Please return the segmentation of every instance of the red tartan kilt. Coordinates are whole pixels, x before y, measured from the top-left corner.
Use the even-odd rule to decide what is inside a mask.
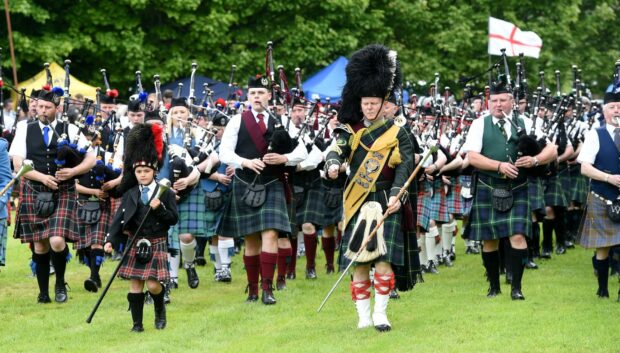
[[[79,206],[76,203],[75,211],[76,209],[76,214],[75,218],[78,223],[79,237],[76,246],[77,249],[81,249],[89,247],[92,245],[104,245],[105,238],[112,220],[111,205],[110,198],[106,201],[100,201],[100,206],[101,214],[99,222],[95,224],[86,224],[81,222],[77,216],[77,210]]]
[[[52,191],[40,183],[29,180],[24,183],[19,210],[18,220],[16,223],[20,226],[19,235],[22,243],[28,243],[40,241],[56,236],[61,237],[68,241],[72,242],[78,240],[78,234],[77,223],[75,219],[74,212],[77,195],[75,188],[75,181],[60,183],[57,191],[58,197],[55,210],[51,216],[47,218],[39,217],[36,213],[35,207],[37,191]]]
[[[152,280],[156,280],[162,282],[168,281],[170,277],[168,268],[167,247],[167,237],[160,237],[158,238],[148,238],[152,245],[153,251],[153,256],[150,262],[146,264],[139,263],[136,258],[136,254],[137,248],[135,244],[140,240],[137,238],[128,255],[124,261],[118,273],[118,276],[125,279]]]

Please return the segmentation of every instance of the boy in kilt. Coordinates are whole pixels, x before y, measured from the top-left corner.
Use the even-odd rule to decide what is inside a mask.
[[[154,178],[162,157],[163,147],[162,128],[158,125],[136,124],[126,138],[125,169],[120,187],[124,191],[120,206],[113,219],[106,245],[106,251],[112,251],[112,245],[126,244],[130,236],[135,238],[132,247],[124,259],[117,276],[129,280],[129,292],[127,296],[133,322],[132,332],[143,332],[143,308],[145,300],[144,284],[153,300],[155,315],[155,329],[163,329],[166,325],[166,313],[164,301],[164,288],[162,284],[169,280],[167,257],[167,248],[168,230],[179,221],[175,195],[172,190],[166,190],[158,199],[159,186]]]
[[[608,298],[609,257],[610,248],[620,244],[620,228],[617,218],[614,222],[609,216],[609,208],[616,207],[615,215],[617,216],[618,200],[620,194],[620,83],[616,81],[604,97],[603,113],[606,125],[593,129],[587,133],[582,149],[577,160],[581,163],[581,170],[583,175],[591,179],[590,192],[588,196],[584,222],[580,234],[579,242],[584,248],[596,248],[595,258],[593,259],[598,281],[597,295],[601,298]],[[620,302],[620,290],[617,297]]]
[[[291,233],[290,221],[287,211],[284,183],[285,166],[295,166],[308,156],[304,144],[299,144],[291,151],[291,138],[281,124],[270,112],[265,111],[272,96],[270,83],[268,77],[258,76],[249,79],[248,98],[251,108],[232,118],[225,129],[220,147],[220,158],[222,162],[235,168],[235,179],[232,184],[231,199],[216,233],[244,239],[245,243],[244,263],[248,280],[248,302],[258,301],[258,282],[260,273],[262,293],[261,300],[265,305],[276,304],[272,286],[278,255],[278,234]]]
[[[85,173],[95,165],[95,155],[88,151],[77,166],[58,168],[55,162],[58,152],[58,137],[65,129],[64,123],[56,120],[57,108],[60,102],[59,89],[55,88],[51,90],[41,89],[37,103],[38,120],[25,124],[19,124],[9,153],[13,159],[14,168],[19,169],[26,158],[33,161],[35,170],[25,173],[23,191],[15,231],[15,237],[20,237],[23,243],[34,243],[33,261],[36,265],[36,275],[39,288],[38,303],[50,303],[49,290],[49,280],[50,260],[55,269],[56,278],[55,291],[55,301],[61,303],[68,300],[64,275],[70,252],[65,242],[78,240],[78,231],[74,213],[76,197],[74,178]],[[69,124],[67,140],[73,141],[79,136],[79,147],[88,144],[76,125]]]
[[[343,90],[339,120],[345,124],[340,130],[335,142],[327,156],[325,168],[328,178],[337,179],[344,162],[349,163],[350,177],[344,196],[345,227],[341,249],[341,268],[353,257],[350,253],[356,253],[363,238],[372,230],[363,224],[370,226],[375,223],[361,215],[369,208],[380,204],[381,214],[386,209],[391,215],[384,220],[383,231],[366,250],[375,253],[368,256],[366,262],[356,261],[350,288],[359,318],[358,328],[373,326],[380,332],[392,329],[386,314],[390,292],[395,288],[395,279],[391,264],[403,266],[405,253],[402,226],[401,202],[396,196],[407,180],[413,167],[413,149],[409,138],[404,128],[396,126],[393,121],[385,119],[382,115],[383,105],[394,87],[400,86],[400,72],[394,52],[381,45],[370,45],[359,50],[353,54],[346,68],[347,81]],[[373,262],[375,267],[374,281],[375,295],[374,313],[371,318],[370,297],[370,269]]]
[[[513,95],[502,80],[491,88],[490,103],[490,114],[473,121],[464,149],[468,154],[469,161],[477,170],[475,193],[470,217],[469,234],[470,239],[483,241],[483,260],[490,286],[487,296],[494,297],[501,293],[499,277],[500,273],[499,244],[501,238],[508,238],[510,244],[506,256],[507,266],[513,275],[511,295],[512,300],[524,300],[521,285],[524,266],[528,258],[527,246],[525,237],[531,235],[531,207],[528,200],[527,179],[524,172],[517,168],[530,168],[542,163],[548,163],[556,157],[556,150],[552,144],[548,144],[539,155],[534,157],[524,156],[517,159],[517,129],[506,119],[511,119],[514,102]],[[517,117],[514,123],[527,131],[531,130],[531,123]]]

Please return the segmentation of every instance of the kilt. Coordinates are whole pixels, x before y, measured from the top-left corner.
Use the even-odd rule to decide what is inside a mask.
[[[316,182],[312,183],[312,187],[304,189],[303,200],[297,204],[296,211],[296,225],[302,225],[305,223],[311,223],[315,225],[331,225],[329,224],[325,224],[325,211],[326,207],[323,198],[323,188],[319,179]]]
[[[100,219],[96,224],[87,224],[80,221],[76,214],[76,220],[78,224],[79,238],[76,244],[76,249],[82,249],[90,247],[92,245],[104,245],[104,241],[113,217],[111,210],[111,203],[109,198],[105,201],[99,201],[101,214]],[[79,199],[76,204],[76,213],[78,207]]]
[[[180,243],[179,234],[180,234],[176,228],[179,224],[169,228],[167,238],[167,245],[168,249],[172,250],[176,250],[179,251],[180,249]]]
[[[249,234],[260,232],[266,230],[273,229],[281,233],[291,233],[291,228],[288,215],[283,183],[277,179],[273,181],[266,183],[266,198],[264,204],[260,207],[255,208],[248,206],[243,202],[242,198],[247,188],[247,183],[236,175],[232,186],[231,199],[221,221],[216,234],[221,234],[231,237],[239,238]]]
[[[462,211],[462,215],[469,215],[471,208],[473,200],[473,197],[469,199],[464,198],[460,195],[461,199]],[[472,176],[470,175],[460,175],[459,178],[459,183],[461,186],[461,190],[463,185],[466,183],[470,183],[471,186]]]
[[[19,234],[22,243],[28,243],[40,241],[56,236],[64,238],[68,241],[75,241],[79,238],[78,231],[78,227],[75,217],[74,211],[77,195],[75,188],[75,181],[73,180],[59,184],[59,189],[57,190],[58,198],[55,210],[51,216],[47,218],[43,218],[36,215],[35,205],[37,192],[42,191],[52,191],[38,182],[29,180],[25,183],[19,208],[20,208],[18,224],[20,228]]]
[[[0,266],[5,266],[6,260],[6,253],[8,237],[7,236],[7,219],[0,219]]]
[[[606,203],[602,200],[591,193],[589,193],[587,201],[587,208],[585,212],[582,228],[580,232],[579,241],[580,245],[586,248],[597,248],[614,246],[620,244],[620,224],[612,222],[608,217],[606,213]]]
[[[344,216],[343,202],[340,202],[335,208],[331,208],[325,205],[323,209],[324,213],[323,222],[323,226],[335,225],[342,221]],[[321,190],[322,194],[320,199],[322,199],[322,195],[327,192],[324,185]]]
[[[543,184],[543,180],[539,177],[535,176],[528,176],[528,196],[532,212],[540,210],[544,211],[545,207],[545,196]]]
[[[167,253],[166,238],[162,237],[157,238],[148,238],[152,245],[153,257],[149,263],[143,264],[137,261],[136,256],[137,249],[136,244],[139,239],[136,240],[128,255],[119,269],[118,276],[125,279],[152,280],[156,280],[162,282],[168,281],[170,277],[169,275]]]
[[[451,178],[452,185],[450,186],[446,195],[446,208],[448,214],[459,215],[463,214],[463,209],[461,193],[461,185],[458,177]],[[444,190],[446,189],[444,186]]]
[[[560,165],[558,172],[558,178],[560,182],[561,188],[568,207],[568,205],[571,200],[572,194],[572,189],[571,176],[569,171],[569,167],[565,163]]]
[[[178,203],[179,222],[175,228],[178,234],[191,234],[198,237],[205,236],[205,218],[204,191],[198,184],[183,200]]]
[[[515,234],[521,234],[528,237],[531,233],[531,209],[528,197],[528,192],[527,181],[512,181],[505,179],[499,179],[490,177],[483,175],[479,175],[477,180],[473,203],[469,221],[468,239],[473,240],[491,240],[503,238],[511,236]],[[508,212],[499,212],[495,210],[492,205],[492,189],[500,187],[512,187],[513,198],[514,200],[513,206]]]
[[[571,193],[569,201],[573,201],[580,204],[585,204],[587,200],[589,191],[589,179],[581,174],[581,165],[579,164],[569,165],[569,170],[571,185]]]
[[[220,209],[215,211],[205,210],[205,230],[204,237],[210,238],[215,235],[226,235],[217,233],[218,228],[222,219],[224,212],[231,199],[231,194],[232,193],[228,192],[223,194],[223,203]]]
[[[419,189],[418,198],[418,225],[427,231],[431,220],[438,222],[450,222],[450,213],[448,213],[446,202],[446,196],[442,182],[437,181],[435,182],[424,181]]]
[[[544,179],[543,184],[544,188],[544,192],[545,206],[550,206],[567,207],[568,203],[563,192],[560,178],[556,175],[557,176],[550,176]]]
[[[390,215],[386,218],[383,225],[384,229],[383,235],[385,240],[387,250],[386,254],[374,260],[373,262],[378,262],[382,261],[390,263],[397,266],[404,266],[405,249],[404,246],[404,235],[401,228],[402,208],[397,212]],[[347,250],[348,244],[359,215],[359,210],[351,219],[348,223],[343,233],[340,247],[339,262],[340,270],[344,270],[350,261],[344,254]],[[369,193],[364,201],[375,201],[380,203],[384,212],[387,207],[387,200],[389,196],[389,189]]]
[[[430,194],[431,196],[431,185],[428,181],[424,180],[419,182],[418,192],[417,199],[417,225],[427,231],[430,222],[431,202]]]

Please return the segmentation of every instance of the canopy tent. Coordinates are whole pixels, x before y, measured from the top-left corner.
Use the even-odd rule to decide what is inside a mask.
[[[196,75],[195,78],[195,95],[198,102],[203,98],[203,85],[207,82],[209,89],[213,90],[213,99],[222,98],[227,99],[228,97],[229,88],[228,84],[204,76]],[[190,81],[190,77],[186,77],[178,80],[167,83],[161,87],[162,92],[169,89],[173,91],[175,98],[179,83],[183,84],[181,95],[187,97],[189,96]],[[232,94],[232,87],[230,91]]]
[[[78,94],[82,94],[85,98],[89,98],[95,101],[96,95],[96,87],[91,86],[79,80],[72,75],[70,75],[70,85],[69,90],[72,97]],[[24,80],[19,83],[18,89],[26,88],[25,95],[29,95],[32,89],[41,89],[47,82],[46,74],[45,70],[43,70],[29,79]],[[49,67],[52,77],[53,86],[57,86],[64,89],[65,72],[64,68],[54,62],[52,62]],[[13,92],[13,99],[17,101],[17,93]]]

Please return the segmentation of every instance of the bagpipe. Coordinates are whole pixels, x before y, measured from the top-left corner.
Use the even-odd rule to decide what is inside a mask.
[[[101,147],[97,149],[96,163],[92,170],[97,180],[103,183],[116,179],[121,175],[122,169],[114,164],[120,142],[124,135],[124,131],[119,118],[114,110],[108,113],[106,120],[102,122],[101,99],[101,90],[98,88],[96,97],[95,112],[96,118],[94,118],[95,123],[91,129],[96,130],[93,140]],[[106,91],[106,95],[111,98],[115,98],[118,94],[117,90],[111,89],[107,76],[107,71],[101,68],[101,71]],[[108,153],[111,155],[106,159]]]

